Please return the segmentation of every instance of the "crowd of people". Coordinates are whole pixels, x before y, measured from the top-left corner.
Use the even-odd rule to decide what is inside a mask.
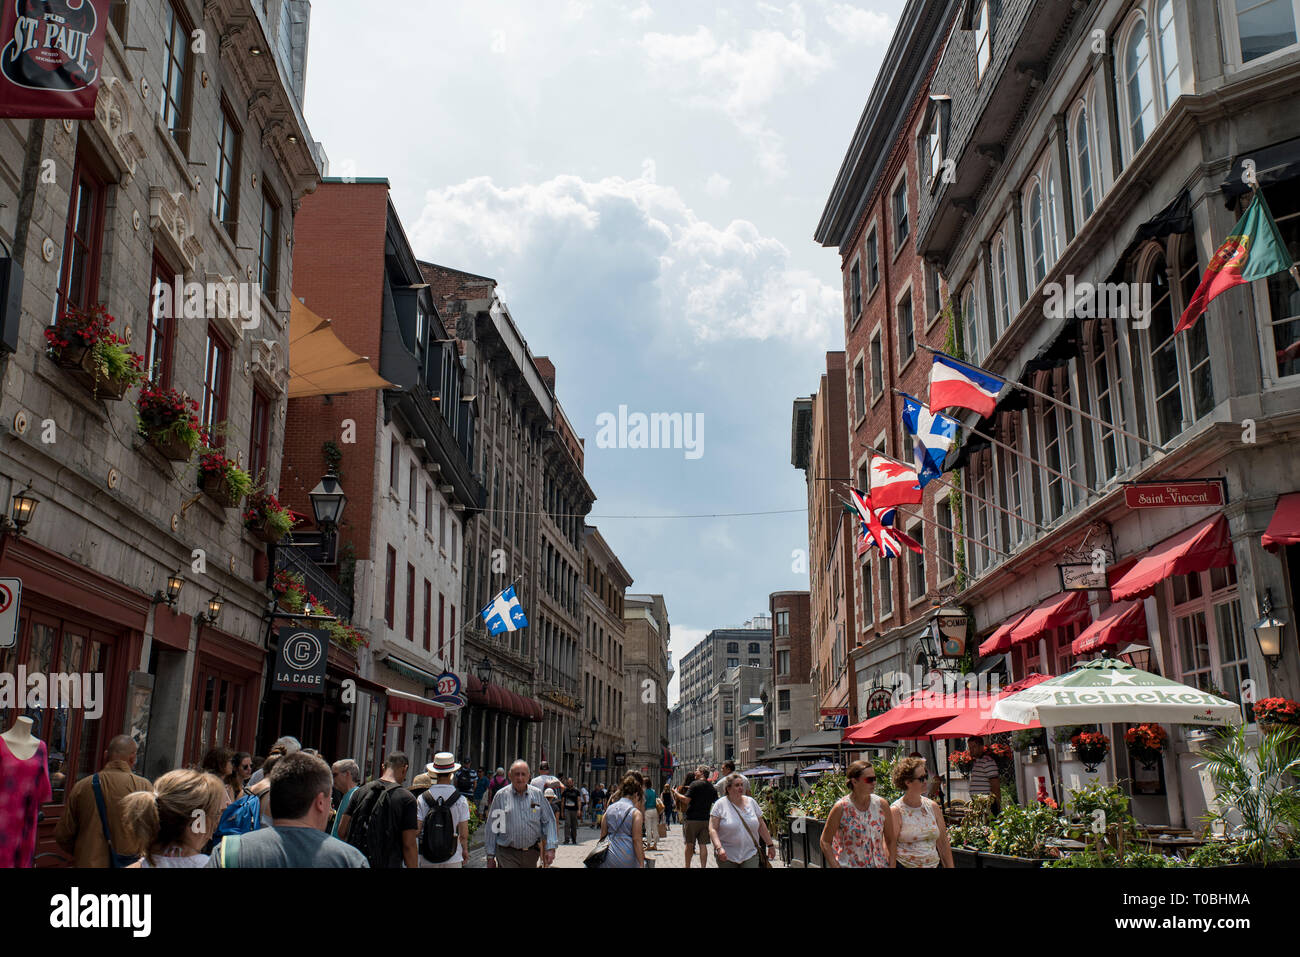
[[[558,844],[577,845],[582,821],[599,828],[599,840],[585,863],[612,869],[641,868],[674,824],[682,827],[685,866],[707,867],[711,852],[717,868],[761,868],[776,856],[776,844],[745,777],[728,761],[715,773],[701,765],[678,785],[666,780],[658,790],[641,771],[628,771],[616,785],[587,788],[554,776],[544,760],[535,775],[523,759],[492,774],[464,767],[443,751],[409,782],[411,763],[404,753],[388,754],[380,777],[365,784],[356,760],[344,758],[331,764],[290,736],[277,741],[265,761],[224,749],[212,749],[197,767],[168,772],[153,782],[133,772],[138,750],[130,736],[112,738],[103,768],[72,786],[54,837],[76,866],[93,868],[296,867],[448,868],[468,866],[471,812],[482,820],[487,868],[553,867]],[[831,809],[820,839],[827,867],[953,867],[943,812],[923,758],[915,753],[892,766],[893,785],[903,794],[891,805],[875,793],[876,769],[869,761],[856,761],[846,769],[850,791]],[[996,764],[972,738],[972,788],[999,799]]]

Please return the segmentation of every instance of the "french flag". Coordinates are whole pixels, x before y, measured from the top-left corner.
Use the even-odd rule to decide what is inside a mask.
[[[943,354],[935,354],[933,361],[930,384],[929,405],[932,410],[956,407],[972,410],[987,418],[993,414],[1000,393],[1005,384],[1005,380]]]

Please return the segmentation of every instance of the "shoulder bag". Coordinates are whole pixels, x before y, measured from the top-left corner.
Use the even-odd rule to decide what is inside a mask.
[[[100,783],[100,777],[98,773],[92,775],[92,787],[104,838],[109,853],[110,869],[126,868],[136,860],[137,856],[118,854],[114,848],[107,820],[107,810]]]
[[[593,868],[602,867],[610,849],[610,838],[612,831],[607,829],[607,836],[599,840],[585,858],[583,862],[586,867]],[[628,818],[625,814],[619,825]],[[608,811],[604,816],[608,822]]]
[[[743,811],[737,812],[734,806],[730,809],[737,814],[741,821],[742,825],[753,841],[757,850],[760,862],[760,869],[769,869],[773,866],[768,858],[765,847],[761,844],[754,832],[750,828]]]

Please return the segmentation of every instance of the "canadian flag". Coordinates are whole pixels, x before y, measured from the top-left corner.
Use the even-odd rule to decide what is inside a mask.
[[[869,478],[871,500],[877,510],[884,509],[899,505],[922,503],[923,499],[923,492],[918,472],[915,468],[891,460],[876,454],[871,460]]]

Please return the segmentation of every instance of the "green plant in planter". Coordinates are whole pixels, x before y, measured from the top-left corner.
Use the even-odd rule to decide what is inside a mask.
[[[846,774],[842,773],[824,773],[808,794],[803,796],[798,803],[799,811],[805,816],[824,821],[828,816],[835,803],[849,791]]]
[[[1105,815],[1104,822],[1108,830],[1113,827],[1122,828],[1126,836],[1136,838],[1136,821],[1130,810],[1131,801],[1118,784],[1105,785],[1094,783],[1073,792],[1067,806],[1077,825],[1076,833],[1081,830],[1085,835],[1091,833],[1090,828],[1096,819],[1095,812],[1100,811]]]
[[[1240,844],[1243,852],[1254,863],[1265,863],[1294,856],[1300,848],[1300,786],[1295,783],[1300,774],[1300,730],[1289,727],[1272,728],[1262,734],[1257,748],[1250,747],[1247,742],[1245,725],[1238,725],[1202,752],[1203,765],[1216,787],[1216,808],[1207,815],[1207,820],[1224,825],[1229,838]]]
[[[232,497],[237,501],[241,500],[253,490],[253,481],[249,473],[238,467],[234,461],[226,458],[220,450],[204,446],[200,451],[199,471],[201,476],[216,474],[223,475]]]
[[[1005,808],[992,825],[989,840],[989,852],[1017,857],[1041,859],[1049,856],[1047,841],[1062,834],[1062,826],[1056,811],[1046,805],[1036,803],[1026,806],[1013,805]]]
[[[1186,860],[1190,867],[1220,867],[1238,864],[1256,863],[1252,849],[1240,842],[1227,840],[1215,840],[1194,850]]]
[[[264,492],[259,492],[249,496],[248,505],[243,517],[246,527],[257,528],[264,526],[273,541],[277,541],[289,532],[299,520],[298,516],[291,510],[281,504],[275,496]]]
[[[1023,752],[1035,747],[1043,748],[1046,746],[1045,729],[1024,729],[1012,733],[1010,743],[1012,749],[1018,752]]]
[[[152,383],[146,383],[141,389],[136,402],[137,425],[142,436],[173,440],[191,452],[198,447],[203,438],[198,415],[198,403],[174,389],[165,389]]]
[[[1048,862],[1043,866],[1057,868],[1175,868],[1188,867],[1188,863],[1176,857],[1142,850],[1132,850],[1121,856],[1109,847],[1103,847],[1100,854],[1090,845],[1086,850],[1064,856]]]
[[[752,796],[759,802],[763,818],[767,825],[770,833],[774,838],[789,831],[790,827],[790,812],[797,804],[799,796],[797,789],[777,789],[768,784],[755,789]]]

